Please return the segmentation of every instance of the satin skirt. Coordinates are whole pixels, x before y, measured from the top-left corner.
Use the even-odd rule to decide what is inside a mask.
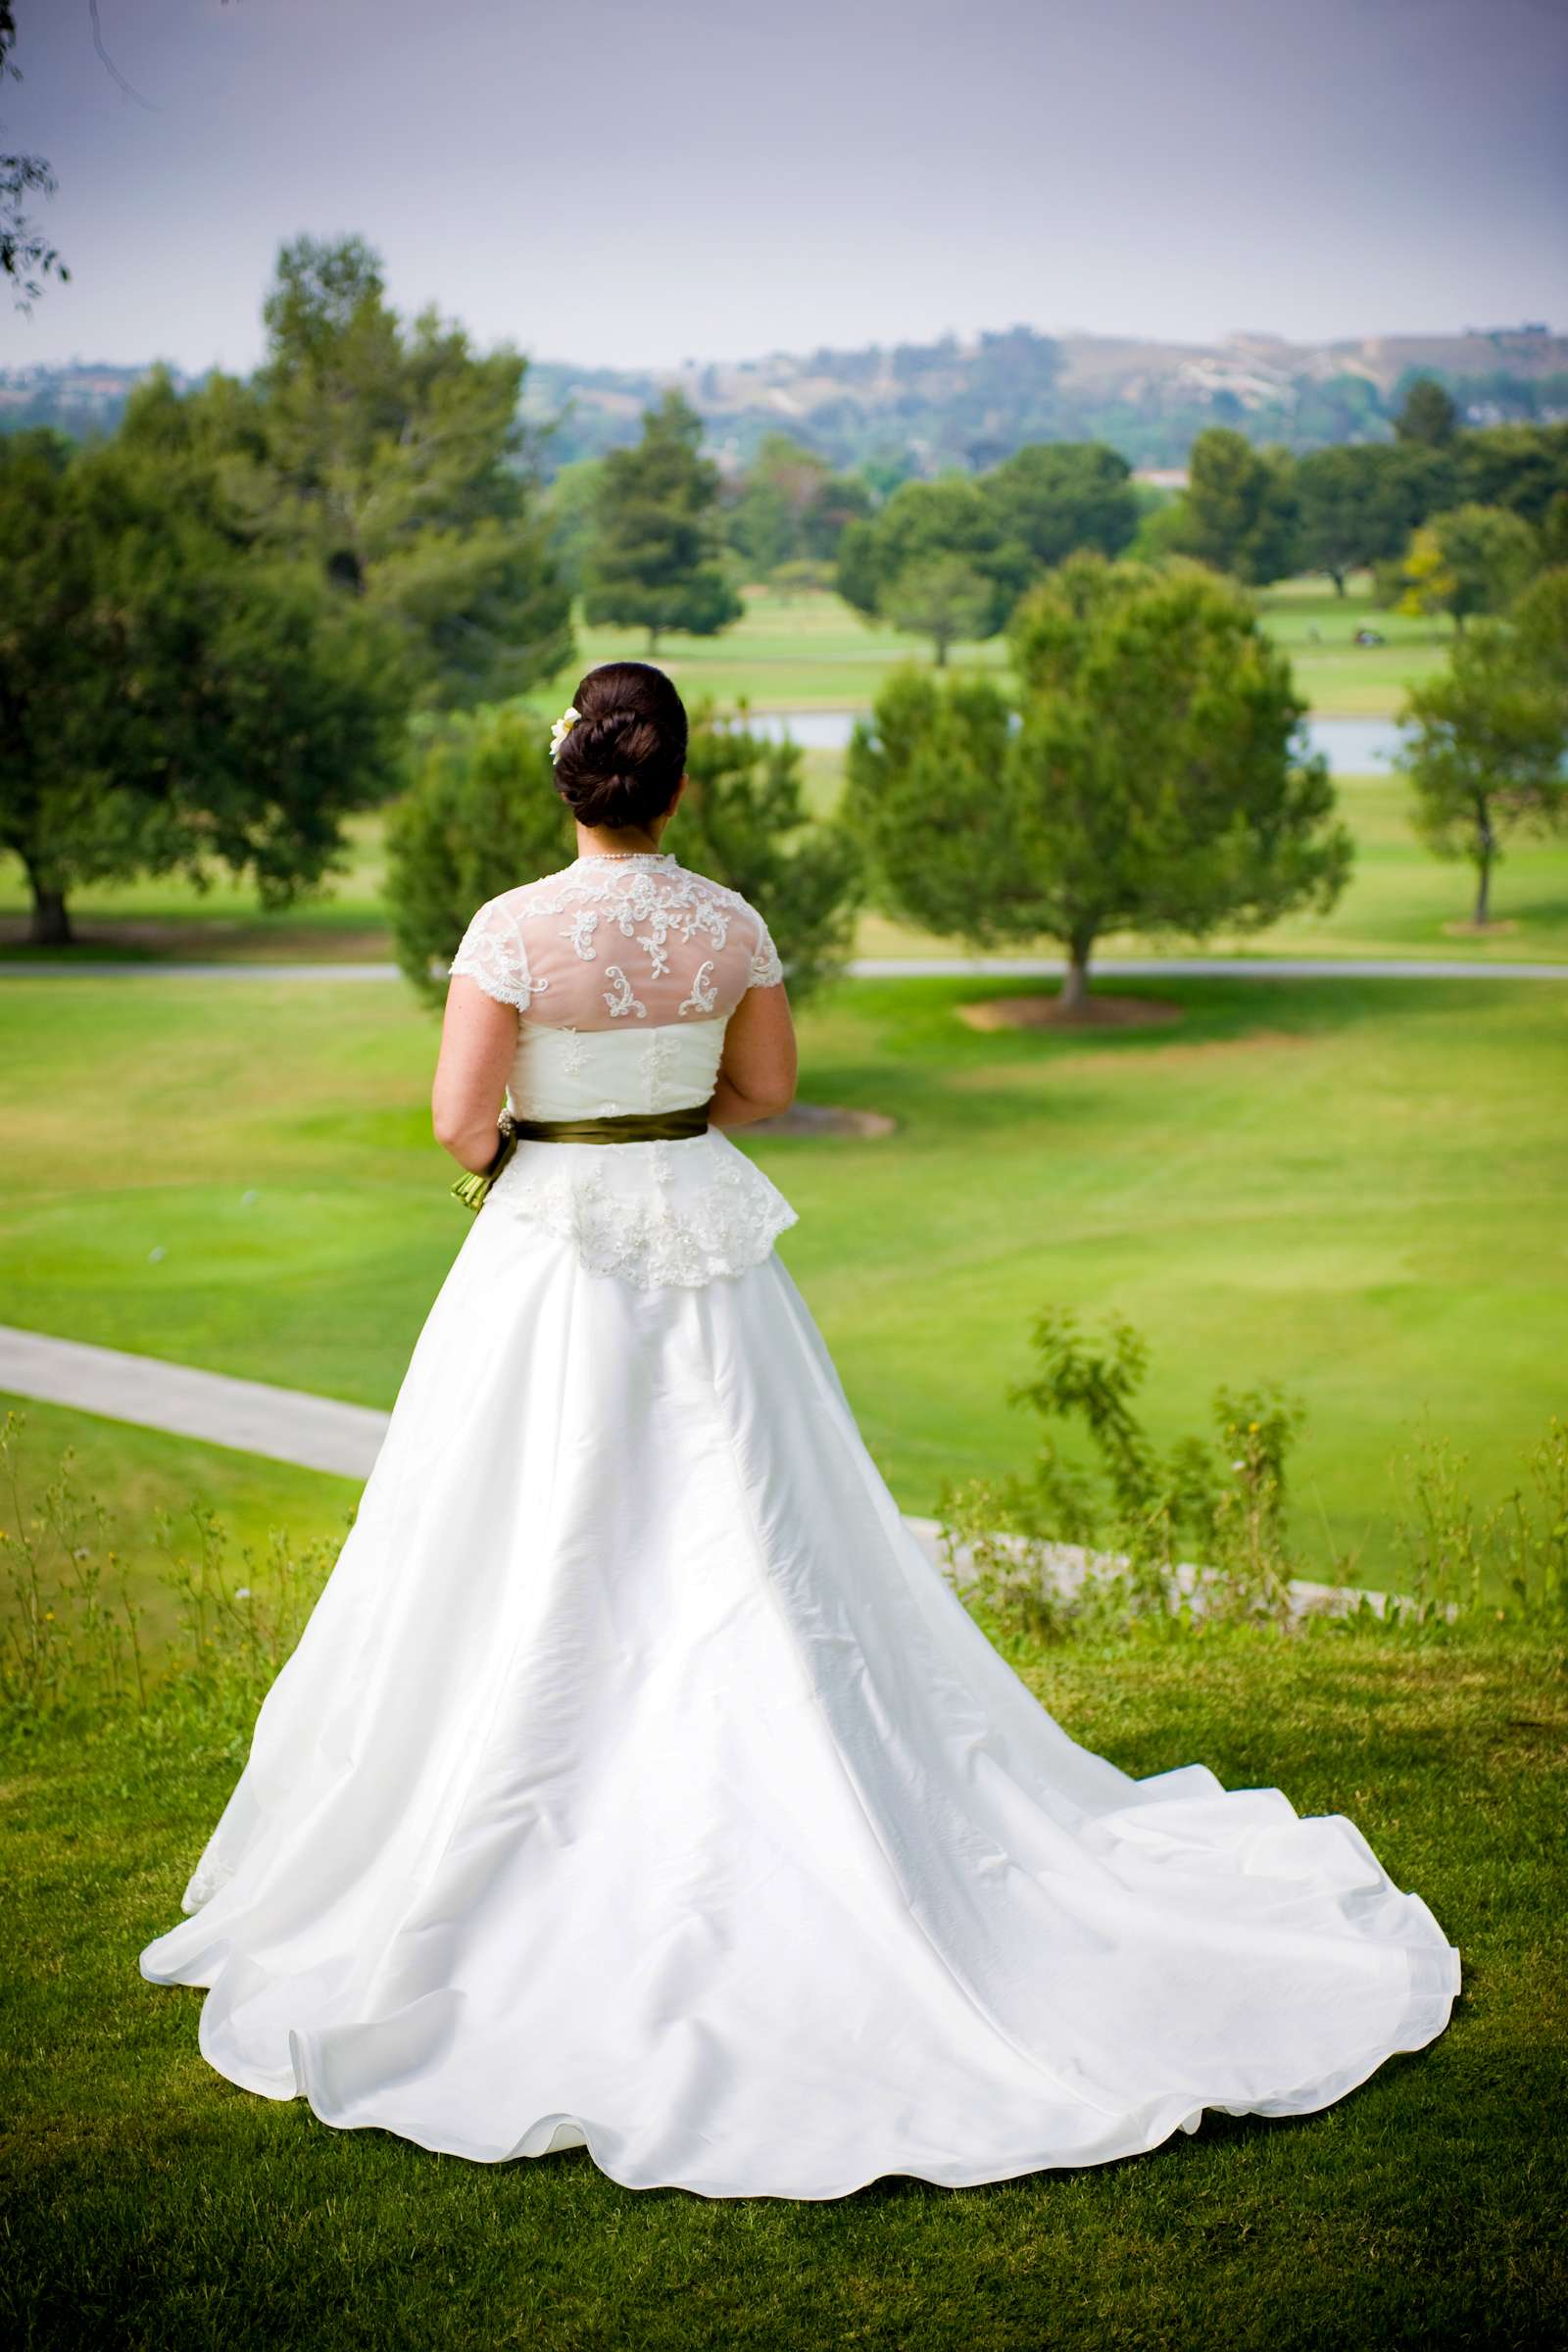
[[[911,1536],[862,1442],[824,1343],[779,1256],[698,1288],[640,1288],[584,1267],[567,1240],[487,1205],[466,1235],[419,1336],[355,1523],[299,1642],[261,1705],[246,1765],[186,1887],[183,1918],[140,1953],[147,1980],[205,1987],[199,2047],[218,2072],[250,2091],[485,2164],[579,2145],[616,2182],[725,2197],[835,2198],[888,2174],[956,2186],[1126,2157],[1197,2128],[1204,2109],[1281,2117],[1322,2108],[1443,2031],[1459,1984],[1458,1955],[1418,1894],[1397,1889],[1350,1820],[1300,1817],[1278,1788],[1228,1789],[1198,1760],[1138,1781],[1073,1741],[1004,1663]]]

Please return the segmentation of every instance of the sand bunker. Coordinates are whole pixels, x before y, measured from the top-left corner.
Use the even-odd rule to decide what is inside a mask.
[[[1054,1029],[1077,1032],[1095,1028],[1128,1028],[1169,1026],[1185,1017],[1182,1005],[1157,1000],[1094,993],[1076,1013],[1063,1012],[1059,994],[994,998],[957,1006],[959,1017],[976,1031]]]
[[[846,1136],[863,1138],[884,1136],[895,1132],[896,1121],[890,1116],[872,1111],[797,1102],[781,1114],[757,1122],[741,1132],[751,1135],[794,1135],[817,1137]]]

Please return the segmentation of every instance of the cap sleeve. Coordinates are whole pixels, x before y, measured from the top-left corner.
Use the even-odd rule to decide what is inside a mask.
[[[468,976],[492,999],[526,1011],[530,996],[547,984],[530,980],[520,923],[499,899],[486,902],[472,917],[448,970],[448,976]]]
[[[759,914],[757,940],[750,959],[749,985],[753,987],[766,987],[780,983],[784,976],[783,966],[765,921]]]

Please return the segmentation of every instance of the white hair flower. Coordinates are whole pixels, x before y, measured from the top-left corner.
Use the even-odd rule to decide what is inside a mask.
[[[551,757],[553,761],[559,759],[560,752],[567,734],[582,715],[574,706],[568,706],[561,717],[553,723],[551,738]]]

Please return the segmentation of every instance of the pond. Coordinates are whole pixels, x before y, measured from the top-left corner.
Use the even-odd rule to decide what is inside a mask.
[[[1327,756],[1332,773],[1339,775],[1362,775],[1386,772],[1400,740],[1398,728],[1392,719],[1346,716],[1327,716],[1308,720],[1307,733],[1312,750]],[[841,750],[847,746],[858,711],[840,710],[752,713],[749,722],[753,731],[775,740],[788,738],[807,750]]]

